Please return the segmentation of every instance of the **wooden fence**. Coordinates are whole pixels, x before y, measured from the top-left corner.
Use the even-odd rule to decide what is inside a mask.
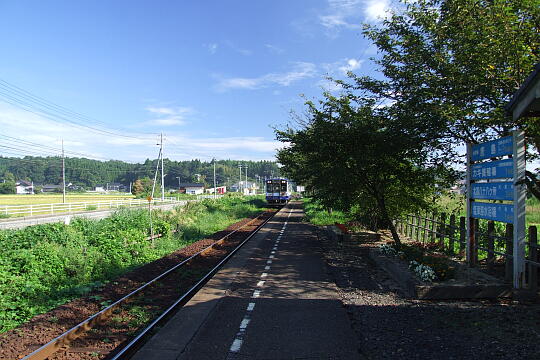
[[[436,215],[408,215],[404,218],[396,222],[396,228],[401,234],[414,241],[433,244],[440,250],[449,254],[464,257],[467,244],[466,223],[466,217],[448,216],[444,213]],[[477,240],[472,253],[472,263],[482,265],[490,273],[494,273],[496,265],[504,261],[504,276],[506,281],[512,282],[513,276],[513,224],[504,224],[503,228],[497,228],[493,221],[480,221],[475,219],[475,236]],[[529,226],[526,240],[525,279],[527,288],[534,291],[538,290],[540,263],[537,226]]]

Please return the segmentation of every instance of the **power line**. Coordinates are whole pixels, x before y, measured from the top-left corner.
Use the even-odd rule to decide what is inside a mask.
[[[52,147],[47,145],[40,144],[6,135],[0,135],[0,137],[2,137],[6,138],[6,141],[10,142],[21,143],[23,144],[48,150],[52,150],[56,152],[57,154],[61,152],[61,149]],[[78,156],[82,156],[84,157],[105,160],[113,160],[111,159],[101,158],[101,157],[93,155],[81,153],[73,151],[67,151],[64,153]]]
[[[11,84],[4,80],[0,79],[0,96],[7,102],[26,111],[33,113],[37,115],[44,116],[56,122],[67,122],[75,126],[85,128],[96,132],[119,137],[130,138],[144,140],[148,140],[148,138],[143,138],[135,136],[127,135],[91,126],[72,120],[74,118],[87,122],[99,123],[108,127],[108,125],[92,118],[49,101],[43,98],[33,94],[15,85]],[[151,135],[153,136],[157,134],[145,133],[140,133],[146,136]],[[63,121],[58,121],[60,119]]]

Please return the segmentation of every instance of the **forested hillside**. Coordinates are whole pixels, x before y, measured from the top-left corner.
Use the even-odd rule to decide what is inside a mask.
[[[109,183],[118,182],[126,185],[138,179],[146,177],[153,178],[156,167],[156,160],[147,160],[143,163],[129,163],[121,161],[100,161],[83,158],[65,158],[66,172],[66,181],[78,185],[88,188]],[[32,157],[28,156],[23,158],[9,157],[0,157],[0,181],[4,178],[6,173],[12,173],[15,179],[32,181],[37,184],[59,184],[61,180],[62,159],[58,157]],[[213,162],[204,162],[196,159],[188,161],[172,161],[165,158],[165,187],[175,187],[179,182],[203,182],[209,185],[213,184]],[[253,161],[219,160],[216,164],[216,175],[217,183],[221,185],[230,185],[239,179],[239,164],[248,165],[248,178],[255,180],[256,176],[265,177],[279,174],[279,168],[275,162],[267,161]],[[245,176],[245,170],[242,168],[242,175]]]

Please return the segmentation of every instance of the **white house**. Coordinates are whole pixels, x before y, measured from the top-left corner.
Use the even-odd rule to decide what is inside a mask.
[[[192,183],[183,183],[179,184],[179,192],[194,195],[204,194],[204,184]]]
[[[34,183],[23,180],[20,180],[16,182],[16,194],[34,194],[34,189],[33,184]]]

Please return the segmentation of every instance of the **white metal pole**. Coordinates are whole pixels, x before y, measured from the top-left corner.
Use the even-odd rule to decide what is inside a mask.
[[[239,169],[239,177],[238,192],[240,192],[241,185],[242,179],[242,172],[241,174],[242,165],[240,164],[238,165]]]
[[[62,177],[63,195],[63,203],[66,203],[66,195],[65,176],[65,162],[64,145],[63,138],[62,140]]]
[[[213,163],[214,167],[213,171],[214,183],[214,201],[216,198],[216,189],[217,191],[216,186],[216,162],[215,158],[213,159],[214,165]]]
[[[163,133],[161,133],[161,185],[162,189],[161,200],[164,201],[164,195],[165,191],[164,184],[164,175],[165,177],[164,168],[164,163],[163,146],[164,148],[163,139]]]
[[[245,168],[245,175],[246,183],[245,181],[246,187],[247,191],[248,189],[248,193],[249,195],[248,179],[247,173],[248,169],[248,165],[246,163]]]
[[[526,198],[526,191],[525,184],[519,182],[525,178],[525,172],[526,168],[525,159],[525,144],[523,131],[517,130],[512,132],[514,169],[514,212],[513,235],[513,284],[515,289],[523,288],[524,284],[525,256],[525,236]]]

